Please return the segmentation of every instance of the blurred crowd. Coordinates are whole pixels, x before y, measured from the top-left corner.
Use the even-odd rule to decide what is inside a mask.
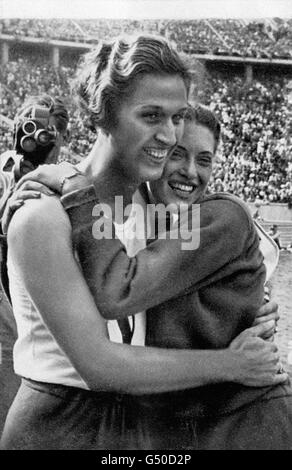
[[[291,125],[289,129],[289,111],[291,120],[291,103],[290,110],[287,95],[287,86],[288,80],[285,76],[265,73],[258,74],[251,83],[247,84],[244,76],[237,75],[230,70],[227,74],[217,70],[206,72],[198,99],[212,108],[218,116],[222,124],[222,141],[218,154],[210,190],[231,192],[250,202],[259,200],[265,203],[276,202],[284,202],[292,206],[292,152]],[[57,69],[51,67],[49,58],[32,51],[13,56],[11,61],[0,68],[0,115],[12,120],[27,96],[45,92],[53,96],[60,95],[66,101],[70,114],[70,122],[69,126],[71,138],[67,146],[61,153],[61,158],[75,161],[88,153],[96,137],[84,117],[80,115],[74,102],[70,96],[70,81],[74,75],[77,60],[66,63],[65,59],[61,61],[62,65]],[[12,132],[3,123],[0,127],[0,154],[12,146]]]
[[[291,128],[289,124],[289,106],[285,92],[288,80],[274,74],[270,77],[266,76],[256,79],[249,85],[245,84],[245,80],[242,76],[223,77],[217,72],[215,76],[210,76],[204,82],[204,90],[200,95],[200,100],[211,107],[219,118],[222,125],[222,142],[219,151],[210,190],[231,192],[250,202],[259,200],[265,203],[284,202],[292,206],[292,153]]]
[[[250,21],[238,19],[221,19],[178,21],[158,20],[127,20],[99,19],[89,20],[55,19],[46,20],[42,19],[6,19],[0,20],[0,33],[12,35],[16,37],[27,36],[39,38],[95,43],[101,39],[110,38],[125,33],[130,34],[143,31],[154,34],[161,34],[178,43],[183,51],[187,53],[195,53],[264,58],[271,58],[292,59],[292,19],[287,20],[276,18]]]
[[[154,34],[159,34],[160,25],[160,21],[152,20],[145,20],[141,21],[135,20],[118,20],[104,19],[84,20],[62,19],[53,19],[47,20],[46,19],[8,19],[0,20],[0,33],[12,35],[17,37],[22,36],[27,36],[37,38],[55,39],[59,40],[68,41],[88,42],[90,43],[122,34],[134,34],[143,31]]]
[[[264,20],[252,21],[227,19],[223,20],[209,20],[173,22],[166,26],[165,33],[169,38],[180,44],[183,51],[187,53],[195,53],[245,57],[266,58],[273,58],[292,59],[292,50],[291,46],[292,38],[291,28],[292,24],[292,20]]]

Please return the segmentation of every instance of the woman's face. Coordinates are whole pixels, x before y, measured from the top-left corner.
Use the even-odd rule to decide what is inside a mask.
[[[167,158],[182,135],[184,124],[184,113],[187,106],[187,91],[183,79],[178,75],[156,75],[149,74],[136,77],[130,95],[121,102],[117,112],[117,125],[110,130],[111,141],[115,155],[118,159],[121,169],[125,171],[130,180],[139,184],[144,181],[156,179],[161,176]]]
[[[161,178],[157,181],[151,182],[150,187],[156,203],[171,204],[181,205],[182,203],[190,205],[198,202],[205,191],[210,179],[215,151],[215,139],[213,133],[206,127],[194,122],[186,121],[184,129],[184,133],[182,139],[168,160]]]

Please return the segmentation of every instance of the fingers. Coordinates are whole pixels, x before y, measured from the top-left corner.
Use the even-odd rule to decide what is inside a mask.
[[[11,197],[8,201],[2,218],[2,230],[4,234],[6,234],[8,230],[9,224],[14,213],[23,205],[25,200],[30,199],[35,199],[40,198],[41,194],[42,193],[30,191],[26,191],[24,192],[20,192]]]
[[[10,207],[16,202],[20,200],[24,201],[24,200],[40,198],[41,194],[40,192],[27,190],[28,191],[21,191],[17,196],[17,198],[10,203]]]
[[[276,324],[279,318],[279,315],[274,313],[272,313],[265,316],[260,317],[256,317],[256,318],[254,321],[253,326],[255,326],[259,324],[271,321],[274,321],[276,328]]]
[[[262,337],[266,335],[273,334],[275,327],[275,322],[272,318],[272,320],[261,322],[245,330],[245,334],[248,336]]]
[[[14,213],[15,211],[16,210],[24,204],[24,200],[22,199],[18,199],[20,200],[12,201],[13,202],[9,203],[8,210],[10,213]]]
[[[56,166],[54,165],[43,164],[38,167],[34,170],[23,176],[22,177],[18,182],[15,187],[15,190],[18,190],[22,185],[28,181],[32,181],[41,183],[46,184],[47,182],[47,175],[50,175],[52,171],[56,171],[51,168]]]
[[[261,306],[257,313],[257,318],[268,315],[272,313],[273,313],[279,317],[278,310],[278,304],[274,301],[270,301]]]
[[[44,184],[39,182],[40,181],[35,181],[31,179],[24,181],[23,182],[21,178],[17,184],[17,186],[14,192],[14,194],[18,193],[20,191],[26,191],[30,190],[35,191],[39,191],[44,194],[46,194],[50,196],[54,194],[54,192]],[[21,183],[21,184],[18,183],[22,182]]]
[[[23,182],[19,189],[14,191],[12,195],[8,200],[6,206],[2,219],[2,227],[3,233],[7,233],[9,224],[13,215],[24,203],[24,201],[31,199],[36,199],[40,198],[41,194],[49,196],[55,195],[56,194],[44,185],[38,182],[28,180]]]
[[[53,164],[45,164],[41,165],[36,169],[21,178],[16,185],[16,191],[25,183],[30,180],[36,182],[41,183],[45,185],[56,192],[61,193],[61,186],[62,180],[70,175],[76,174],[76,168],[71,164],[67,162],[63,162],[59,165]]]
[[[235,339],[235,348],[231,348],[234,355],[240,357],[239,366],[236,370],[240,372],[240,377],[239,381],[245,385],[252,386],[270,386],[274,384],[284,383],[288,378],[287,373],[283,370],[277,345],[266,341],[255,335],[263,332],[267,328],[265,324],[260,324],[245,331],[243,336],[238,335],[239,341]],[[238,376],[236,375],[235,382]]]
[[[22,177],[17,183],[15,186],[15,191],[16,191],[26,182],[30,180],[31,181],[36,181],[38,180],[40,171],[39,168],[36,169],[23,176]]]
[[[9,224],[12,217],[15,211],[24,204],[24,201],[20,199],[20,200],[15,201],[10,203],[6,208],[3,215],[2,220],[2,230],[5,235],[7,233]]]
[[[11,215],[20,207],[24,204],[24,201],[21,199],[18,200],[9,202],[8,207],[7,205],[7,214],[8,212],[10,216]],[[6,213],[4,213],[4,217],[6,214]]]
[[[55,194],[53,191],[43,184],[39,182],[31,180],[26,180],[28,181],[24,181],[14,193],[14,194],[18,194],[21,190],[22,192],[31,191],[37,191],[43,194],[45,194],[49,196]]]

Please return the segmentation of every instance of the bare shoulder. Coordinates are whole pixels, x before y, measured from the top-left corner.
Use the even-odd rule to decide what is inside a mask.
[[[59,235],[65,237],[70,237],[71,233],[71,227],[69,219],[60,202],[59,197],[51,197],[42,195],[40,199],[27,200],[23,206],[16,211],[10,223],[8,231],[8,243],[19,242],[20,238],[23,243],[27,240],[38,242],[36,240],[50,237],[53,233],[55,238]]]

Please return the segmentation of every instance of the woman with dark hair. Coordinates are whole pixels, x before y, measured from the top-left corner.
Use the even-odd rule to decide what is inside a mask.
[[[201,220],[201,242],[196,254],[190,255],[191,262],[195,263],[196,257],[209,272],[203,281],[196,283],[198,273],[194,272],[193,285],[184,293],[150,309],[147,318],[147,344],[162,347],[216,348],[225,346],[235,334],[232,330],[248,320],[256,279],[255,272],[250,268],[258,250],[252,254],[251,245],[238,252],[239,256],[234,256],[244,237],[248,240],[254,230],[248,210],[239,199],[226,193],[206,194],[220,135],[220,124],[208,108],[199,105],[187,112],[183,138],[166,163],[162,177],[157,181],[149,182],[148,199],[164,205],[200,204]],[[216,450],[288,449],[292,449],[292,391],[289,381],[283,384],[269,387],[253,389],[236,384],[226,383],[208,385],[196,390],[171,393],[145,399],[145,414],[151,422],[155,444],[159,449],[184,447],[188,441],[193,449]],[[277,263],[277,256],[272,241],[267,252],[267,237],[265,243],[260,242],[260,247],[265,256],[266,274],[270,276]],[[213,232],[219,236],[212,241],[212,246],[204,245],[204,225],[208,217],[210,226],[214,223]],[[236,220],[241,234],[232,241]],[[223,251],[227,251],[231,261],[225,266]],[[139,280],[137,276],[134,280],[139,290]],[[218,261],[223,264],[217,270]],[[218,260],[214,259],[218,252]],[[124,307],[125,297],[122,301]]]
[[[152,448],[152,429],[139,415],[142,408],[137,395],[182,390],[222,381],[244,383],[251,387],[269,385],[286,381],[286,374],[276,374],[279,367],[276,347],[256,336],[261,332],[270,330],[270,326],[251,329],[216,351],[209,349],[197,350],[142,348],[143,342],[136,339],[136,347],[110,341],[106,323],[100,315],[81,272],[81,264],[86,277],[92,266],[87,254],[91,256],[92,220],[88,213],[97,197],[92,186],[82,190],[82,202],[79,191],[72,195],[71,190],[92,183],[98,192],[100,200],[113,209],[116,195],[123,195],[124,204],[131,202],[133,193],[141,183],[161,176],[166,160],[182,137],[189,85],[188,72],[178,55],[164,39],[141,36],[131,41],[117,40],[111,45],[102,45],[85,59],[78,88],[84,106],[89,110],[98,130],[97,141],[90,155],[76,168],[60,164],[51,175],[53,184],[57,178],[60,192],[69,191],[67,202],[74,220],[74,205],[78,214],[77,230],[73,232],[74,245],[72,250],[72,229],[68,218],[58,198],[42,196],[40,200],[29,201],[13,215],[8,232],[8,262],[12,299],[19,334],[14,353],[16,371],[24,380],[8,415],[2,439],[2,449],[45,449],[49,448],[106,449]],[[260,255],[252,268],[258,273],[249,320],[241,326],[251,326],[255,313],[262,303],[262,293],[256,290],[262,285],[264,274]],[[137,265],[121,273],[119,266],[117,272],[122,280],[135,274]],[[98,256],[101,271],[108,262],[108,256],[101,249]],[[111,270],[115,270],[113,264],[109,270],[109,282],[113,281]],[[138,248],[131,246],[133,260]],[[98,304],[102,311],[105,306],[102,298]],[[174,279],[182,287],[176,271]],[[121,230],[120,224],[115,223],[115,231]],[[101,276],[96,284],[99,292]],[[114,218],[117,222],[121,215],[117,213]],[[234,333],[240,333],[241,328],[235,328]],[[255,236],[251,242],[256,244]]]

